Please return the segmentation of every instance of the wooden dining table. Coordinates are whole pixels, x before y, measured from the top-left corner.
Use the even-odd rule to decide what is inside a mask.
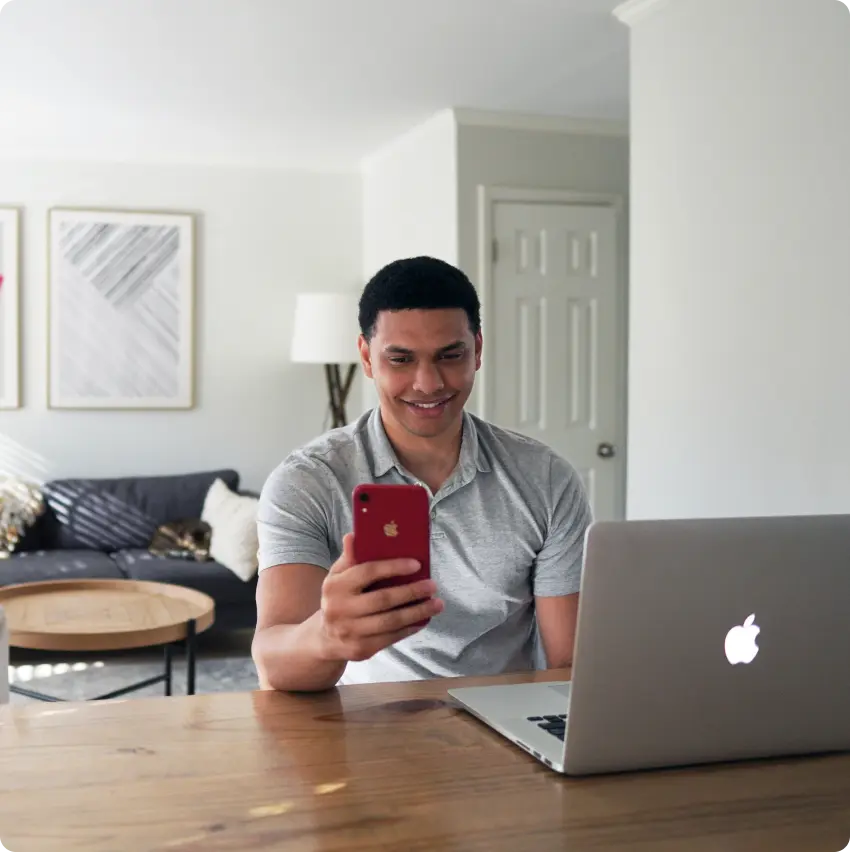
[[[850,756],[838,755],[754,761],[575,778],[558,775],[457,707],[447,694],[448,686],[567,679],[570,671],[558,670],[496,677],[348,686],[317,694],[284,694],[268,691],[0,707],[0,840],[10,852],[196,852],[270,850],[325,852],[555,850],[580,852],[839,852],[850,842]]]

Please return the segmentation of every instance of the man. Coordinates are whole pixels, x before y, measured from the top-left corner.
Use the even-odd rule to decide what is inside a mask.
[[[418,679],[439,676],[482,675],[533,668],[537,631],[550,668],[571,664],[585,531],[591,516],[581,481],[572,466],[541,443],[487,423],[465,411],[483,353],[479,303],[473,284],[456,267],[424,257],[396,261],[378,272],[363,290],[359,310],[359,352],[364,373],[375,382],[380,405],[348,426],[332,430],[291,455],[270,475],[263,489],[258,514],[260,569],[257,591],[258,620],[252,651],[263,685],[286,691],[316,691],[347,683]],[[376,579],[415,571],[418,566],[395,562],[355,565],[352,556],[352,490],[360,482],[424,484],[430,492],[432,580],[386,590],[363,592]],[[423,619],[430,619],[426,627],[412,627]]]

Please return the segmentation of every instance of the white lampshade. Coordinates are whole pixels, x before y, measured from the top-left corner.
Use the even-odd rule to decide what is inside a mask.
[[[338,293],[298,294],[296,298],[294,329],[291,346],[291,361],[301,363],[336,364],[354,363],[358,361],[357,338],[360,332],[358,318],[359,293]]]

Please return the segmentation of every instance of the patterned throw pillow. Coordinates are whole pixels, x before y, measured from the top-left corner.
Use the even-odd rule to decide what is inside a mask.
[[[42,492],[36,485],[17,478],[7,477],[0,480],[0,559],[8,558],[23,538],[26,532],[45,511],[45,502]]]
[[[194,559],[196,561],[206,561],[210,558],[209,549],[211,533],[211,528],[209,524],[199,519],[188,519],[166,523],[159,526],[153,537],[148,549],[154,555],[172,558]]]

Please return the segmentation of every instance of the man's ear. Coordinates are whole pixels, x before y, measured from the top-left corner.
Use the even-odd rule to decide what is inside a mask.
[[[481,330],[475,336],[475,365],[476,371],[480,370],[482,360],[483,338]]]
[[[358,338],[358,346],[362,368],[366,376],[371,379],[373,378],[371,358],[371,354],[368,342],[363,334],[361,333]]]

